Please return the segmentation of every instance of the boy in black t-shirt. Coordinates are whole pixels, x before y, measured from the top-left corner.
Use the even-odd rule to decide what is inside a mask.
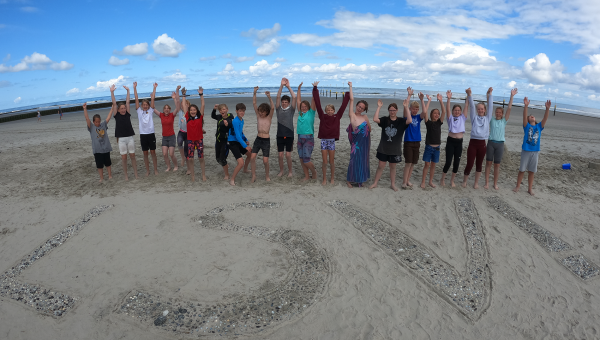
[[[396,163],[402,162],[402,141],[404,133],[408,125],[412,123],[412,118],[408,110],[409,99],[403,101],[404,111],[404,118],[397,118],[398,109],[397,104],[393,103],[388,106],[389,116],[379,118],[379,112],[384,103],[378,99],[378,106],[373,119],[382,129],[381,139],[378,147],[376,156],[379,161],[379,163],[374,182],[370,187],[370,189],[377,187],[378,182],[382,175],[387,162],[390,164],[390,172],[391,188],[395,191],[399,191],[395,184],[396,172]]]

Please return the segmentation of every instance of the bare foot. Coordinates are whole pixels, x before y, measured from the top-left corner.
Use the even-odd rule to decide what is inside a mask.
[[[462,187],[465,188],[466,188],[467,184],[466,180],[465,182],[462,183]]]
[[[334,185],[335,181],[332,179],[330,182],[331,185]]]
[[[146,173],[146,177],[148,177],[150,173],[149,169]]]
[[[111,180],[114,178],[111,176],[110,175],[108,179]]]
[[[518,192],[520,188],[518,186],[514,188],[513,191],[513,192],[517,193]]]
[[[499,190],[499,189],[498,185],[495,185],[493,186],[495,190]]]
[[[398,191],[400,190],[394,185],[389,186],[392,187],[390,188],[397,192]]]
[[[325,180],[322,181],[322,186],[325,186],[327,183],[327,181]]]
[[[207,181],[208,178],[204,175],[203,175],[202,179],[204,182]]]
[[[177,171],[178,169],[178,167],[174,167],[173,172]]]
[[[171,171],[170,170],[170,168],[168,168],[164,171],[167,172]]]
[[[266,179],[267,182],[270,182],[271,180],[269,176],[267,176]]]
[[[236,185],[233,179],[229,181],[229,184],[232,186],[236,186]]]
[[[453,188],[457,187],[456,186],[454,182],[451,182],[451,187]]]
[[[351,186],[350,182],[347,182],[347,184],[348,188],[352,188],[352,184]]]
[[[473,187],[474,189],[478,189],[479,187],[477,183],[475,183]]]
[[[534,190],[528,190],[528,192],[531,196],[535,196],[534,192],[532,191]]]
[[[251,179],[251,183],[254,183],[256,180],[256,175],[253,175]]]
[[[406,189],[409,187],[405,184],[402,184],[401,187],[402,189]]]
[[[413,184],[410,182],[407,183],[408,186],[413,187]]]
[[[420,186],[422,189],[425,189],[426,186],[424,182],[422,182]]]
[[[159,173],[158,170],[155,170],[154,173],[156,175],[160,174]]]
[[[303,177],[301,181],[304,182],[306,182],[310,179],[307,177]],[[291,177],[289,174],[288,177]]]
[[[373,189],[373,188],[377,187],[377,183],[373,183],[370,187],[369,185],[369,189]]]
[[[431,180],[429,183],[429,186],[433,187],[431,188],[436,188],[436,186]]]
[[[293,173],[291,172],[289,172],[287,176],[288,178],[292,178],[293,177]]]
[[[440,182],[440,186],[445,187],[445,181],[441,180]]]
[[[99,184],[102,184],[103,182],[103,181],[101,178],[99,181]]]
[[[277,175],[277,177],[281,177],[283,175],[283,171],[280,171]]]
[[[245,169],[244,168],[243,173],[249,173],[252,171]]]
[[[139,179],[138,175],[135,175],[135,179]]]
[[[130,179],[126,176],[125,175],[125,180],[128,181]]]
[[[224,177],[223,180],[229,180],[230,177],[228,175]]]
[[[489,184],[486,183],[484,186],[484,189],[489,189]]]
[[[192,173],[188,170],[186,173],[186,175],[190,175]]]

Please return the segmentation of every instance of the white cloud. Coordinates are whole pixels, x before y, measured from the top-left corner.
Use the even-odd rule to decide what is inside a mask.
[[[515,81],[510,81],[507,85],[508,88],[512,89],[516,87],[517,82]]]
[[[259,30],[252,28],[249,30],[241,33],[242,36],[247,37],[254,37],[256,42],[262,42],[277,35],[280,30],[281,30],[281,26],[279,23],[275,23],[273,27],[272,28]]]
[[[279,63],[286,62],[287,60],[287,59],[279,57],[280,58],[276,58],[275,61],[275,62]]]
[[[216,56],[211,56],[207,57],[202,57],[201,56],[200,61],[204,61],[215,60],[216,58]]]
[[[248,72],[253,76],[261,76],[266,74],[269,72],[274,70],[280,66],[280,64],[279,63],[269,64],[266,60],[262,59],[264,60],[259,61],[252,66],[250,66]]]
[[[163,77],[163,80],[167,82],[181,83],[189,81],[186,75],[181,73],[182,72],[177,72],[173,74],[165,77]]]
[[[579,94],[575,94],[571,92],[566,92],[565,91],[564,96],[570,98],[576,97],[579,97]]]
[[[22,98],[21,97],[17,97],[14,101],[14,103],[18,103],[17,104],[21,102]]]
[[[166,57],[177,57],[185,49],[185,45],[181,44],[174,39],[170,37],[165,33],[161,35],[156,39],[154,41],[152,46],[155,53],[161,56]]]
[[[219,75],[235,75],[236,73],[235,69],[234,71],[234,66],[230,63],[229,62],[221,72],[218,72]]]
[[[589,95],[588,98],[589,100],[596,101],[600,101],[600,96],[593,95]]]
[[[75,88],[68,90],[66,93],[67,97],[68,96],[80,93],[80,92],[79,88]]]
[[[145,43],[140,43],[132,45],[128,45],[124,47],[121,51],[115,50],[114,49],[113,54],[118,55],[123,55],[140,56],[145,54],[148,53],[148,43],[144,42]]]
[[[532,84],[531,83],[527,85],[527,88],[537,92],[546,92],[545,85],[542,85]]]
[[[524,63],[523,72],[524,74],[530,81],[544,84],[557,82],[564,78],[562,71],[564,70],[564,66],[558,60],[553,63],[552,64],[546,54],[540,53],[533,58],[529,59]]]
[[[55,70],[69,70],[75,66],[65,61],[55,62],[45,55],[35,52],[30,56],[26,56],[17,64],[13,66],[7,66],[3,64],[0,64],[0,73],[11,72],[18,72],[30,70],[45,70],[49,68]]]
[[[280,45],[276,39],[271,39],[270,41],[265,43],[259,47],[257,48],[256,53],[261,56],[268,56],[276,52],[278,49]]]
[[[145,60],[152,61],[156,61],[157,59],[155,55],[151,54],[147,54],[144,58]]]
[[[111,56],[108,62],[110,65],[114,66],[118,66],[125,65],[129,64],[129,60],[128,58],[122,59],[120,59],[114,56]]]
[[[127,78],[122,75],[119,76],[119,77],[105,81],[98,81],[96,82],[96,86],[91,86],[86,89],[86,90],[91,91],[95,90],[99,91],[103,90],[107,90],[109,89],[111,85],[115,84],[117,87],[126,83],[127,79]]]
[[[327,51],[321,50],[319,50],[315,52],[314,51],[313,56],[316,57],[326,56],[332,53]]]
[[[600,54],[590,55],[589,57],[591,64],[586,66],[582,67],[581,71],[575,75],[576,82],[582,87],[586,89],[590,89],[596,91],[600,91]]]

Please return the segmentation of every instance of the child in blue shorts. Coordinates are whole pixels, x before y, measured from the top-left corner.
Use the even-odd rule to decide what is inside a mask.
[[[446,114],[444,105],[442,95],[438,93],[437,98],[440,104],[442,110],[441,117],[439,109],[432,109],[429,118],[425,115],[424,119],[427,131],[425,142],[426,146],[423,156],[424,165],[422,177],[421,188],[425,189],[425,184],[428,170],[430,166],[430,171],[429,186],[435,188],[436,186],[433,182],[436,164],[439,162],[441,139],[441,127],[443,124],[443,120]]]

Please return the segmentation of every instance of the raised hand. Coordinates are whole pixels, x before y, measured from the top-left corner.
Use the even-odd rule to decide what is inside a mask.
[[[259,88],[259,86],[255,86],[254,89],[254,94],[256,94]]]
[[[518,89],[516,88],[515,88],[511,90],[511,96],[513,97],[518,93]]]
[[[127,90],[125,91],[128,91],[129,93],[130,89],[126,86],[124,84],[123,88]]]
[[[524,100],[524,104],[525,106],[529,106],[530,102],[530,101],[527,96],[526,98],[525,96]]]
[[[136,88],[137,86],[137,82],[133,82],[133,87]]]
[[[549,110],[551,108],[552,104],[551,105],[551,100],[547,100],[545,104],[546,109]]]
[[[115,84],[114,84],[110,86],[110,91],[113,92],[114,92],[116,88]]]
[[[452,94],[451,90],[448,90],[446,93],[447,99],[451,99],[452,98]]]
[[[265,91],[265,95],[268,97],[270,97],[270,91]]]
[[[409,96],[412,97],[414,92],[412,88],[410,87],[408,87],[407,90]]]
[[[281,82],[282,83],[280,84],[285,86],[287,82],[287,80],[284,76],[284,78],[282,78]]]
[[[178,85],[176,89],[178,91],[180,88],[181,90],[181,85]]]
[[[352,83],[350,80],[348,83],[349,87],[352,87]]]
[[[421,100],[423,100],[425,96],[424,95],[421,91],[418,95],[418,98]]]
[[[182,95],[185,96],[187,92],[186,88],[184,87],[182,90]]]
[[[84,108],[82,109],[86,109],[87,107],[87,102],[83,103],[82,107]]]
[[[469,88],[465,90],[467,95],[470,96],[471,96],[471,92],[472,94],[471,88]]]
[[[218,108],[218,104],[215,104],[214,106],[214,110],[217,110]]]
[[[428,102],[431,101],[431,97],[428,93],[426,96]]]
[[[158,85],[156,82],[153,84],[153,88],[156,89]]]
[[[383,102],[380,100],[378,100],[377,104],[378,108],[381,108],[383,106]]]
[[[403,100],[403,106],[407,109],[408,109],[409,103],[409,98],[407,98]]]
[[[316,81],[311,84],[315,87],[318,86],[319,82],[320,81]]]
[[[441,94],[439,92],[437,95],[437,100],[441,102],[442,100],[443,102],[443,98]]]
[[[301,82],[298,87],[298,88],[302,88],[301,87],[303,84],[303,82]]]
[[[171,98],[172,97],[174,99],[176,99],[177,95],[176,92],[172,92]]]
[[[198,90],[198,94],[201,95],[203,94],[203,90],[202,86],[199,86]]]
[[[487,92],[487,95],[490,95],[492,93],[493,89],[494,88],[490,87]]]

